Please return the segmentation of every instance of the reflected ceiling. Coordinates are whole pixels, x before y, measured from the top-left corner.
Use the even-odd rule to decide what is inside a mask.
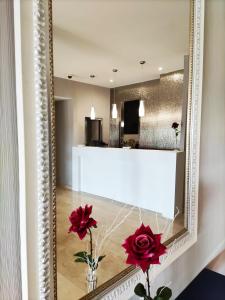
[[[53,11],[54,35],[54,60],[55,76],[66,78],[69,72],[74,75],[73,80],[108,87],[119,86],[159,78],[159,74],[181,69],[183,68],[183,63],[184,55],[188,54],[189,10],[190,1],[186,0],[132,0],[98,0],[94,1],[90,0],[54,0]],[[142,72],[138,62],[143,59],[147,61]],[[112,68],[117,67],[119,71],[115,79],[113,77]],[[92,72],[97,76],[93,79],[88,78]],[[110,82],[110,79],[114,79],[114,82]],[[176,32],[176,34],[171,34],[171,32]],[[163,70],[159,71],[160,66]]]

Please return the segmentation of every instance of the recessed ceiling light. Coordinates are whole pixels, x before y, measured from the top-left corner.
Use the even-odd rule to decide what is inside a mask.
[[[112,83],[115,81],[112,79],[108,80]]]
[[[158,70],[161,71],[164,69],[161,67],[159,67]]]

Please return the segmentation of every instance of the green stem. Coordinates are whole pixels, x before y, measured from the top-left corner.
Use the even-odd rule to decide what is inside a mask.
[[[93,252],[93,246],[92,233],[90,228],[89,227],[90,241],[90,252],[92,258]]]
[[[150,286],[149,273],[149,267],[146,272],[147,276],[147,283],[148,295],[150,299]]]

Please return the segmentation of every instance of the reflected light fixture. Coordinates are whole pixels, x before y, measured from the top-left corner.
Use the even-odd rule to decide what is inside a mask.
[[[141,97],[139,105],[139,117],[144,117],[145,115],[145,110],[143,97],[142,92],[142,88],[141,90]],[[143,73],[143,67],[146,62],[146,61],[143,60],[139,62],[141,66],[142,71]]]
[[[145,113],[144,100],[140,100],[139,109],[139,117],[144,117],[145,115]]]
[[[118,115],[117,106],[115,100],[115,86],[114,89],[114,103],[112,105],[112,119],[117,119]],[[112,71],[116,74],[118,71],[119,70],[114,68]]]
[[[124,128],[124,121],[121,121],[121,127]]]
[[[91,120],[95,120],[96,118],[94,106],[92,104],[91,108],[90,117]]]
[[[112,105],[112,117],[113,119],[117,119],[118,114],[117,109],[117,107],[115,103]]]
[[[92,104],[90,114],[90,118],[91,120],[95,120],[96,118],[95,109],[93,105]],[[93,75],[92,73],[90,76],[91,79],[94,79],[95,77],[94,73]]]
[[[158,70],[161,71],[164,69],[161,67],[159,67]]]

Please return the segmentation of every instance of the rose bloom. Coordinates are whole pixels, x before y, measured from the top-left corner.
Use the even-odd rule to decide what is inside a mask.
[[[173,129],[177,129],[179,126],[180,125],[176,122],[175,121],[172,125],[172,126]]]
[[[92,218],[90,218],[90,216],[92,212],[92,206],[85,205],[85,207],[80,207],[72,212],[69,218],[69,220],[71,223],[71,225],[69,229],[69,233],[72,232],[77,233],[79,237],[81,240],[86,236],[87,232],[88,229],[92,227],[96,227],[97,221]]]
[[[166,253],[166,248],[161,242],[161,234],[153,234],[153,233],[149,226],[145,226],[142,224],[135,232],[134,234],[128,237],[122,245],[125,249],[128,256],[126,262],[127,264],[131,264],[140,267],[145,273],[151,264],[160,264],[159,259],[160,256]]]

